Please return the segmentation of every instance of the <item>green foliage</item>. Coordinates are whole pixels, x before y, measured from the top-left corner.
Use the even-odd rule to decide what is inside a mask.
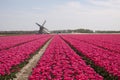
[[[74,30],[55,30],[51,32],[53,33],[95,33],[91,30],[87,29],[76,29]]]
[[[93,33],[93,31],[88,29],[77,29],[72,31],[74,32],[77,33],[75,32],[80,33]]]

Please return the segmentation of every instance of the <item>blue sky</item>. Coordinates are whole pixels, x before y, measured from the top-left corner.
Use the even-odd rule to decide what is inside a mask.
[[[0,30],[38,30],[39,28],[35,23],[37,22],[41,24],[45,20],[47,20],[47,22],[45,25],[49,30],[68,29],[87,28],[87,29],[98,30],[120,30],[120,0],[0,0]]]

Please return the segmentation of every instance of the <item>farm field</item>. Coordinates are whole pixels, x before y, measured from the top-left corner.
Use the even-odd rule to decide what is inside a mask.
[[[27,78],[24,80],[120,80],[120,34],[42,34],[38,35],[36,34],[32,34],[30,35],[22,35],[16,36],[18,35],[10,36],[1,36],[0,39],[0,80],[6,80],[17,79],[17,78],[16,74],[20,72],[23,68],[29,64],[29,60],[34,59],[34,57],[37,53],[39,56],[38,52],[44,47],[48,41],[49,43],[41,57],[39,57],[38,62],[33,66],[35,66],[31,71]]]

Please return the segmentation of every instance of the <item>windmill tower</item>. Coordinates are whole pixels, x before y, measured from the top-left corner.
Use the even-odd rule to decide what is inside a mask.
[[[46,20],[45,20],[42,25],[41,25],[37,23],[35,24],[39,26],[39,32],[37,33],[42,34],[49,34],[50,33],[47,28],[44,27],[44,26],[46,22]]]

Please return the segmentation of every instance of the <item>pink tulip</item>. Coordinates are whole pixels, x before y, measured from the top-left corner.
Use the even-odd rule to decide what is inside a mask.
[[[39,61],[37,65],[33,70],[32,74],[29,79],[31,80],[31,76],[33,76],[37,74],[36,72],[40,72],[39,73],[39,76],[43,76],[43,74],[45,74],[44,77],[45,75],[47,79],[51,77],[52,80],[63,80],[61,79],[68,80],[73,80],[75,79],[80,80],[78,79],[82,80],[86,80],[91,78],[92,77],[88,77],[94,75],[96,75],[93,77],[97,80],[103,80],[103,78],[99,75],[98,77],[98,74],[91,68],[89,67],[91,66],[87,66],[80,56],[79,56],[64,42],[60,37],[56,35],[51,42],[48,47],[44,54]],[[81,75],[83,72],[87,72],[85,74]],[[46,75],[46,69],[48,73]],[[89,76],[87,76],[85,75],[89,75]],[[42,75],[41,73],[42,71]],[[36,79],[35,77],[34,79]],[[43,65],[44,64],[46,65]],[[40,65],[42,66],[39,66]],[[89,74],[90,73],[92,74]]]

